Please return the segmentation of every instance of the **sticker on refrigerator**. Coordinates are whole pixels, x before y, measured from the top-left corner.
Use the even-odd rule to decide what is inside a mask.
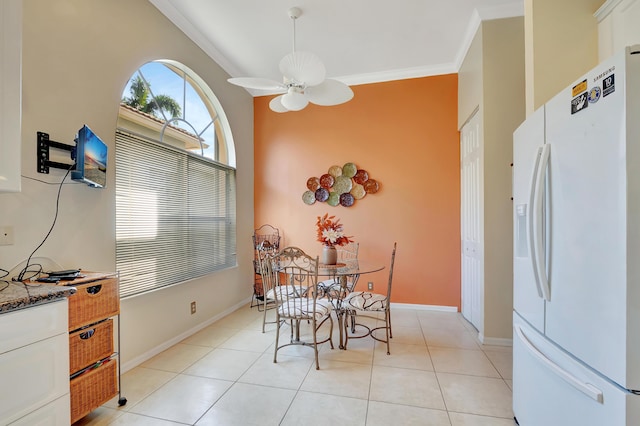
[[[587,89],[587,81],[586,79],[572,87],[572,97],[576,97],[579,94],[586,91]]]
[[[615,92],[615,74],[612,74],[603,79],[602,84],[603,97],[605,97],[611,93]]]
[[[571,114],[575,114],[575,113],[579,112],[588,107],[588,101],[587,103],[588,95],[588,94],[589,93],[585,92],[571,100]]]
[[[589,103],[595,103],[600,99],[601,95],[601,90],[599,86],[595,86],[590,89],[588,96],[588,99]]]

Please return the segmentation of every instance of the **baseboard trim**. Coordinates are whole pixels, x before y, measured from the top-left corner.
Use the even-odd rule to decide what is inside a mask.
[[[486,337],[483,335],[479,333],[478,335],[478,339],[483,345],[502,346],[509,347],[513,346],[513,341],[512,339],[502,338],[496,338]]]
[[[252,299],[249,298],[234,305],[222,312],[199,324],[175,337],[159,345],[139,356],[121,365],[121,371],[124,373],[138,366],[142,363],[201,330],[249,303]],[[448,312],[457,313],[459,309],[455,306],[429,305],[398,303],[391,303],[392,309],[403,310],[414,310],[425,311]],[[480,342],[487,345],[504,346],[512,346],[512,339],[488,338],[478,334],[478,338]]]
[[[251,297],[242,301],[220,313],[186,331],[175,337],[161,344],[133,359],[125,363],[121,364],[121,372],[124,373],[138,366],[149,359],[169,348],[210,325],[240,308],[247,305],[251,301]]]
[[[458,308],[455,306],[428,305],[413,304],[397,303],[391,303],[391,308],[396,309],[407,309],[427,311],[453,312],[458,312]]]

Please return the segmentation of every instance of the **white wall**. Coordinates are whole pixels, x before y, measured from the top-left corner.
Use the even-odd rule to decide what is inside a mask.
[[[8,269],[27,258],[41,241],[53,222],[58,185],[65,171],[53,169],[49,175],[36,173],[36,131],[48,132],[53,140],[71,144],[77,130],[85,123],[110,146],[107,188],[100,190],[76,183],[64,184],[60,199],[60,212],[53,233],[35,255],[50,257],[66,268],[77,267],[98,271],[115,271],[115,248],[114,135],[121,93],[131,74],[142,64],[155,59],[170,59],[183,63],[204,79],[218,97],[229,119],[234,138],[237,160],[237,206],[238,266],[185,284],[122,301],[122,360],[130,366],[164,344],[250,298],[253,275],[250,237],[253,230],[253,100],[244,90],[226,82],[227,74],[146,0],[24,0],[23,31],[22,192],[14,194],[0,194],[0,224],[14,226],[15,245],[0,247],[0,268]],[[189,304],[194,299],[198,304],[197,315],[190,315]]]

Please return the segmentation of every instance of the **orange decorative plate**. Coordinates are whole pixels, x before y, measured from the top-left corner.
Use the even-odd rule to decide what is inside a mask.
[[[366,192],[366,193],[371,194],[375,194],[379,189],[379,185],[377,181],[373,179],[369,179],[363,185]]]
[[[354,175],[353,180],[358,184],[363,184],[369,179],[368,172],[365,170],[357,170],[356,174]]]
[[[320,178],[319,183],[320,181],[320,186],[327,189],[331,188],[334,184],[334,178],[332,175],[328,174],[323,174]]]
[[[320,186],[320,180],[316,177],[310,177],[307,181],[307,187],[310,191],[314,191],[318,189]]]

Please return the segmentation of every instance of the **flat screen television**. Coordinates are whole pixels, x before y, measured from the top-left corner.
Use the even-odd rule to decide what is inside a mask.
[[[106,176],[108,152],[108,147],[98,136],[94,134],[88,126],[84,125],[79,131],[76,141],[75,158],[76,164],[75,169],[71,171],[71,176],[72,180],[83,182],[92,187],[103,188],[106,184]]]

